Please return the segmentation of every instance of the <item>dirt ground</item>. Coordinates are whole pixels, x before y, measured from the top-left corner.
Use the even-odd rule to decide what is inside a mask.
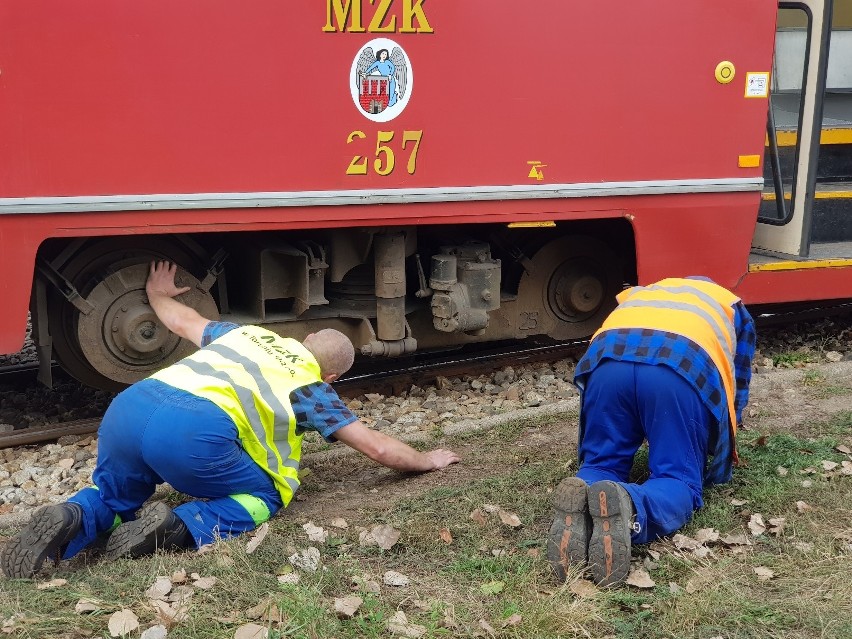
[[[566,457],[572,457],[576,446],[578,401],[574,399],[538,408],[454,425],[451,433],[428,440],[428,446],[451,447],[462,456],[463,462],[442,471],[419,476],[403,474],[383,468],[340,446],[304,456],[304,467],[309,469],[300,494],[286,512],[300,522],[311,520],[325,521],[333,517],[343,517],[351,521],[365,520],[392,507],[401,500],[441,487],[451,488],[476,479],[498,476],[512,472],[518,463],[565,464]],[[822,432],[816,425],[828,423],[839,414],[852,412],[852,360],[791,369],[775,369],[753,375],[749,402],[744,419],[744,428],[766,434],[787,433],[802,438],[821,436]],[[507,446],[505,436],[490,443],[492,430],[512,423],[518,431],[513,444]],[[852,435],[838,435],[839,443],[852,447]],[[507,456],[514,459],[515,463],[507,463]]]

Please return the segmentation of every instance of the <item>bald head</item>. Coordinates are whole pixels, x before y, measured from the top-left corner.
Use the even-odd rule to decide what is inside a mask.
[[[307,336],[302,343],[314,356],[320,367],[322,378],[328,382],[338,378],[350,369],[354,361],[354,348],[348,337],[336,329],[323,329]]]

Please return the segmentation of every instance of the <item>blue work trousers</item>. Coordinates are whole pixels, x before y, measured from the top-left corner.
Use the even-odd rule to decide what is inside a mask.
[[[675,371],[666,366],[604,359],[588,376],[582,399],[579,451],[580,466],[577,476],[589,484],[602,480],[611,480],[622,484],[632,499],[635,510],[635,524],[631,543],[641,544],[675,532],[691,519],[693,511],[703,505],[703,483],[709,434],[716,420],[692,386]],[[640,484],[628,483],[635,453],[646,438],[649,446],[649,479]]]
[[[132,386],[117,396],[107,410],[98,433],[98,460],[93,476],[94,488],[83,489],[69,500],[82,506],[84,513],[83,528],[67,549],[65,558],[71,557],[117,523],[134,519],[136,512],[153,493],[158,484],[166,482],[178,491],[202,499],[180,505],[173,510],[188,527],[198,546],[251,530],[277,512],[284,504],[271,478],[241,447],[235,425],[225,412],[211,402],[155,380],[145,380]]]

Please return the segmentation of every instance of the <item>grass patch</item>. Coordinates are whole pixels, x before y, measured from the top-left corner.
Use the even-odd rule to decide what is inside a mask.
[[[429,489],[379,509],[344,530],[334,529],[332,544],[310,544],[300,524],[286,514],[272,520],[270,534],[253,554],[246,554],[246,538],[219,543],[211,554],[163,554],[135,561],[100,562],[96,553],[60,565],[52,576],[69,580],[66,585],[42,591],[31,581],[0,581],[0,626],[5,621],[12,637],[73,639],[108,636],[108,617],[117,610],[132,609],[139,617],[142,631],[157,622],[144,593],[158,575],[169,575],[179,569],[219,578],[215,588],[193,592],[187,619],[169,628],[169,639],[232,637],[239,626],[251,622],[266,626],[272,639],[283,637],[377,638],[390,636],[386,624],[400,611],[428,637],[484,636],[553,639],[575,637],[609,637],[631,639],[852,637],[852,478],[824,472],[820,462],[848,459],[836,451],[837,437],[852,434],[852,412],[814,426],[815,439],[743,432],[738,445],[745,465],[735,471],[733,483],[706,490],[705,505],[683,532],[691,536],[700,528],[715,528],[723,534],[742,534],[752,513],[787,521],[782,535],[751,536],[752,545],[730,548],[715,543],[710,556],[700,559],[664,540],[652,546],[661,553],[649,565],[656,587],[645,590],[626,587],[584,595],[574,594],[580,569],[563,585],[554,583],[543,553],[551,515],[548,491],[564,476],[573,448],[554,458],[553,441],[517,452],[552,421],[514,421],[481,436],[480,459],[470,460],[468,465],[484,464],[482,473],[467,472],[453,485]],[[301,572],[298,585],[281,585],[276,576],[292,571],[287,557],[310,545],[321,548],[321,568],[316,572]],[[389,550],[359,546],[359,532],[380,522],[401,530],[400,542]],[[342,620],[334,614],[334,599],[355,593],[364,600],[355,618]],[[74,605],[83,597],[99,599],[101,611],[86,615],[75,614]],[[335,507],[331,496],[312,520],[327,529]],[[408,576],[409,586],[386,586],[381,577],[390,569]],[[505,525],[490,505],[519,516],[521,527]],[[762,582],[753,571],[757,566],[773,570],[774,578]],[[638,562],[648,555],[650,547],[636,547],[633,556]],[[252,608],[267,600],[273,612],[261,615]],[[309,499],[325,499],[320,491]],[[483,517],[470,518],[477,509]]]

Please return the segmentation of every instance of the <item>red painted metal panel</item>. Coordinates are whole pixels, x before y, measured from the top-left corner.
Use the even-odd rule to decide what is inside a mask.
[[[739,154],[762,154],[766,101],[744,99],[745,72],[770,70],[776,6],[775,0],[660,0],[654,3],[541,0],[531,4],[474,0],[395,0],[387,2],[350,1],[361,8],[363,28],[368,30],[377,6],[390,6],[382,24],[395,20],[393,33],[323,31],[339,0],[248,0],[204,0],[129,2],[32,0],[0,3],[0,197],[167,193],[285,191],[557,183],[759,176],[760,168],[738,169]],[[407,105],[389,122],[371,122],[352,98],[353,65],[360,52],[375,38],[388,38],[405,52],[409,71]],[[383,177],[374,170],[380,131],[393,132],[394,170]],[[717,62],[733,60],[738,76],[732,84],[720,85],[713,76]],[[412,175],[408,170],[414,139],[401,148],[405,132],[423,131]],[[367,159],[367,175],[346,175],[356,154]],[[532,160],[542,163],[542,181],[529,176]],[[412,30],[431,28],[431,33],[401,33],[408,12]]]
[[[780,302],[799,301],[805,302],[814,301],[847,300],[852,299],[852,267],[833,267],[831,268],[806,268],[798,270],[774,271],[760,271],[748,273],[739,286],[734,289],[736,293],[753,304],[772,304]]]

